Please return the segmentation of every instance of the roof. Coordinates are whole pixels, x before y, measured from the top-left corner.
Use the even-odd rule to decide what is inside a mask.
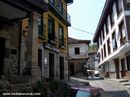
[[[99,90],[104,90],[102,88],[98,87],[86,86],[74,86],[72,87],[71,88],[71,89],[82,90],[82,91],[93,92]]]
[[[91,41],[92,40],[83,40],[71,38],[69,36],[68,41],[68,43],[71,44],[83,43],[87,43],[89,45]]]
[[[2,0],[2,2],[4,2],[14,6],[18,8],[28,12],[33,11],[40,13],[45,12],[48,10],[48,7],[46,2],[42,0]]]
[[[107,19],[108,13],[109,15],[112,9],[113,3],[116,1],[114,0],[106,0],[102,13],[98,24],[97,28],[95,32],[95,34],[93,38],[93,42],[99,41],[98,40],[99,35],[100,37],[101,31],[101,30],[103,26]]]

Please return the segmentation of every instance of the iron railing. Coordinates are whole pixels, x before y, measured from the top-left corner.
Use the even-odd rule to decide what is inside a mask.
[[[61,0],[49,0],[49,4],[54,7],[57,12],[60,13],[61,16],[63,16],[63,18],[69,22],[71,21],[70,17],[71,18],[70,16],[67,12],[63,7],[62,2],[59,1]]]

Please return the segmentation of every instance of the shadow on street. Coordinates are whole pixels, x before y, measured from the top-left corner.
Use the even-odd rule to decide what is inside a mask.
[[[105,91],[105,92],[107,96],[108,97],[130,97],[129,93],[125,90],[121,91]],[[117,96],[117,94],[118,94],[118,95]]]

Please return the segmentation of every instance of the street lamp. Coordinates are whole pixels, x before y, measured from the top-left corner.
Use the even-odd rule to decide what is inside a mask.
[[[44,67],[47,68],[47,65],[48,61],[46,55],[44,58]]]

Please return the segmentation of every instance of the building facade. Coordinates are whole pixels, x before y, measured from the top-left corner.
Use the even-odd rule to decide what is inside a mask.
[[[99,22],[94,36],[93,41],[97,43],[98,51],[97,51],[99,58],[99,66],[103,67],[104,73],[104,74],[106,77],[117,78],[122,78],[126,77],[126,78],[130,79],[130,41],[130,0],[106,0],[106,2]]]
[[[46,1],[48,5],[48,11],[45,13],[41,13],[41,17],[39,18],[38,25],[38,42],[37,40],[38,48],[38,56],[37,54],[38,60],[38,65],[40,68],[42,72],[41,71],[41,76],[47,78],[65,80],[63,79],[68,79],[68,44],[67,46],[68,38],[68,26],[72,25],[71,24],[70,21],[70,17],[68,13],[67,12],[67,5],[73,3],[73,0],[46,0]],[[24,18],[26,19],[23,19],[23,24],[22,28],[25,30],[28,24],[28,18]],[[24,39],[26,42],[26,37]]]
[[[69,63],[68,61],[69,69],[69,74],[72,76],[78,73],[83,72],[84,69],[87,64],[88,56],[88,47],[91,41],[87,40],[81,40],[70,38],[69,39]]]
[[[91,70],[98,70],[99,69],[98,66],[98,61],[97,48],[96,44],[90,44],[88,48],[88,66],[89,66]]]
[[[40,75],[40,70],[37,64],[38,62],[37,54],[38,54],[37,50],[37,46],[36,42],[38,41],[38,22],[37,22],[40,16],[41,11],[43,14],[46,10],[47,12],[47,5],[45,1],[43,0],[42,0],[42,4],[40,0],[39,1],[35,0],[23,0],[25,1],[19,0],[3,0],[1,1],[0,2],[0,76],[7,76],[5,77],[25,75],[31,76],[31,78],[39,79]],[[25,32],[22,28],[21,30],[22,24],[22,19],[28,17],[29,20],[28,25],[28,39],[26,39],[26,47],[25,46],[22,41],[23,36],[25,33]],[[24,63],[20,63],[23,61],[21,60],[26,60],[26,64]],[[26,52],[22,51],[24,49],[22,48],[26,48]],[[22,56],[25,55],[27,56]]]
[[[44,53],[43,57],[47,59],[47,63],[44,64],[44,66],[42,74],[45,77],[53,78],[62,80],[67,79],[68,79],[68,43],[68,26],[70,26],[71,25],[70,20],[70,16],[67,12],[67,5],[73,3],[73,0],[48,0],[49,11],[48,12],[44,14],[44,23],[46,27],[45,31],[46,35],[46,43],[44,45]],[[42,43],[41,46],[42,48]]]

